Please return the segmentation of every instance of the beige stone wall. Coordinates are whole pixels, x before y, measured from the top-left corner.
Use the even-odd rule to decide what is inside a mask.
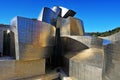
[[[30,61],[32,60],[28,61],[16,61],[16,68],[15,66],[16,76],[18,78],[29,77],[38,75],[43,74],[45,74],[45,59],[39,59],[41,60],[37,59],[39,60],[34,60]]]
[[[70,60],[70,77],[74,79],[72,80],[102,80],[102,69],[97,67],[85,64],[80,64],[82,63],[72,61],[72,63]]]
[[[9,80],[12,79],[10,80],[14,79],[12,78],[15,77],[15,61],[13,60],[9,60],[5,61],[0,61],[0,79],[3,80]]]
[[[45,59],[40,59],[36,60],[24,61],[8,60],[4,61],[0,61],[0,72],[1,76],[0,74],[0,80],[10,80],[22,78],[30,77],[39,75],[44,74],[45,74]]]
[[[105,52],[106,58],[106,62],[105,66],[106,64],[105,73],[105,78],[104,76],[105,79],[103,80],[119,80],[120,78],[120,50],[119,52],[120,48],[120,41],[116,41],[118,42],[115,42],[111,44],[105,46]]]
[[[75,79],[76,80],[102,80],[102,76],[103,70],[104,66],[103,68],[104,60],[104,54],[102,49],[92,48],[88,49],[87,49],[78,53],[78,54],[69,59],[69,76]]]

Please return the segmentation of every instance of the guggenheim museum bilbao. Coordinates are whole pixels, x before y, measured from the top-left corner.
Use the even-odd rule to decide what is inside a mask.
[[[120,80],[120,32],[110,36],[104,37],[98,38],[100,37],[87,36],[85,35],[84,28],[82,20],[73,17],[76,13],[75,11],[59,6],[55,6],[52,8],[44,7],[42,10],[40,15],[38,19],[32,19],[18,16],[12,19],[10,25],[5,25],[1,24],[0,27],[0,80]],[[103,43],[105,39],[110,41],[109,43],[105,44],[103,44]]]

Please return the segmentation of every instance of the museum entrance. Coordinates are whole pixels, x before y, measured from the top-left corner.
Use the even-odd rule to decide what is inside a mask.
[[[4,31],[3,34],[3,56],[9,56],[10,50],[10,35],[11,34],[7,33],[7,31]]]
[[[4,31],[3,34],[3,57],[10,57],[15,58],[15,46],[14,33],[11,31]]]

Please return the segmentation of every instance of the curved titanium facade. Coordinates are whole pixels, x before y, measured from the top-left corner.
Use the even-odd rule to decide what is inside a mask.
[[[54,45],[54,43],[55,27],[47,23],[39,21],[35,21],[31,19],[21,17],[17,17],[15,18],[14,18],[11,25],[12,29],[12,30],[15,34],[15,47],[16,55],[16,59],[21,60],[21,59],[23,60],[27,60],[40,59],[44,57],[49,57],[46,55],[51,55],[46,53],[53,51],[52,50]]]
[[[51,9],[46,7],[43,8],[41,13],[38,19],[39,20],[50,24],[56,26],[56,24],[58,17],[66,18],[70,16],[72,17],[77,13],[75,12],[74,11],[63,7],[55,6]]]
[[[37,19],[42,21],[48,23],[55,26],[58,15],[53,11],[49,8],[45,7],[44,9],[43,7],[43,10],[39,18]]]
[[[62,11],[61,12],[61,16],[64,18],[66,18],[70,16],[72,17],[77,13],[75,11],[65,8],[60,6],[60,7]]]
[[[57,6],[55,6],[51,9],[60,17],[61,17],[61,13],[62,9]]]

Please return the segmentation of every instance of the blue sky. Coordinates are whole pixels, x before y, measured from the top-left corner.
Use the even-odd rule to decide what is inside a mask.
[[[73,10],[77,12],[76,16],[75,17],[82,19],[84,23],[84,27],[86,32],[101,32],[113,29],[120,26],[120,0],[0,0],[0,23],[9,24],[11,19],[16,16],[21,16],[31,18],[38,18],[39,15],[41,11],[42,7],[51,7],[55,5],[57,5],[65,7]]]

